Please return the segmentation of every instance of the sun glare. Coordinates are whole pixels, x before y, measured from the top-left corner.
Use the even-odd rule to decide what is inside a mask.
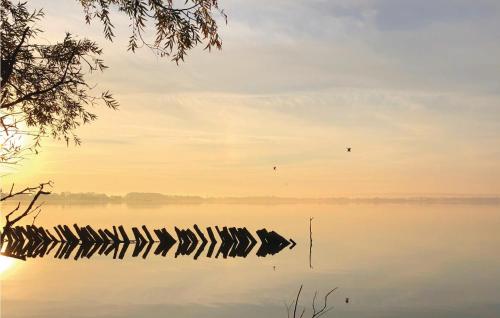
[[[3,256],[0,256],[0,276],[3,274],[10,268],[14,265],[15,260],[11,258]]]

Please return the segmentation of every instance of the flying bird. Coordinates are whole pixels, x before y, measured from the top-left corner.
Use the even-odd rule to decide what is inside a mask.
[[[275,167],[274,165],[273,170],[276,171],[277,169],[276,165]]]
[[[345,299],[345,303],[349,303],[349,299],[348,297]]]
[[[351,147],[348,147],[346,148],[347,152],[351,152]]]

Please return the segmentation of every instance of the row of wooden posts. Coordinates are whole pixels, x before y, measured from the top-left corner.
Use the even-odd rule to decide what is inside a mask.
[[[95,229],[89,225],[81,227],[75,223],[73,227],[74,231],[67,225],[58,225],[54,227],[55,236],[50,230],[40,226],[29,225],[6,228],[1,235],[3,248],[2,255],[23,259],[41,257],[48,255],[58,246],[54,258],[69,259],[74,251],[78,250],[73,259],[89,258],[95,255],[111,255],[119,260],[124,258],[129,245],[135,245],[132,257],[137,257],[144,251],[142,257],[147,258],[156,243],[154,254],[165,256],[172,247],[177,244],[176,258],[180,255],[194,255],[194,260],[198,258],[208,246],[206,257],[247,257],[258,242],[247,228],[225,227],[215,226],[215,231],[210,227],[206,227],[206,235],[196,223],[193,228],[181,229],[174,227],[176,239],[165,228],[155,229],[151,233],[146,226],[132,227],[133,238],[131,239],[122,225],[114,226],[110,229]],[[261,229],[256,232],[260,245],[256,255],[262,257],[278,253],[288,246],[292,249],[296,244],[292,239],[288,240],[274,231]],[[215,251],[218,244],[219,248]]]

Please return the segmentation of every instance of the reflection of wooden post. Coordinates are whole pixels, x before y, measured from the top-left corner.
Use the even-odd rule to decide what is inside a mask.
[[[309,265],[311,269],[313,268],[312,263],[312,247],[313,243],[312,236],[312,220],[315,218],[311,217],[310,218],[310,228],[309,226],[310,234],[310,240],[309,257]]]
[[[122,242],[126,243],[130,243],[130,241],[125,231],[125,230],[121,224],[118,228],[118,229],[120,232],[122,236]]]

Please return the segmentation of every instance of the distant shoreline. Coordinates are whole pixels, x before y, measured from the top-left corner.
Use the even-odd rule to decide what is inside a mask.
[[[155,205],[182,204],[250,204],[265,205],[288,204],[361,204],[365,203],[372,204],[461,204],[500,205],[500,196],[478,197],[471,196],[469,197],[463,196],[435,197],[424,196],[406,197],[335,197],[313,198],[280,197],[272,196],[232,197],[212,197],[190,196],[168,195],[157,193],[145,193],[135,192],[129,193],[123,196],[109,195],[101,193],[69,193],[55,193],[44,197],[44,201],[49,204],[100,204]],[[20,201],[29,199],[30,195],[24,195]]]

